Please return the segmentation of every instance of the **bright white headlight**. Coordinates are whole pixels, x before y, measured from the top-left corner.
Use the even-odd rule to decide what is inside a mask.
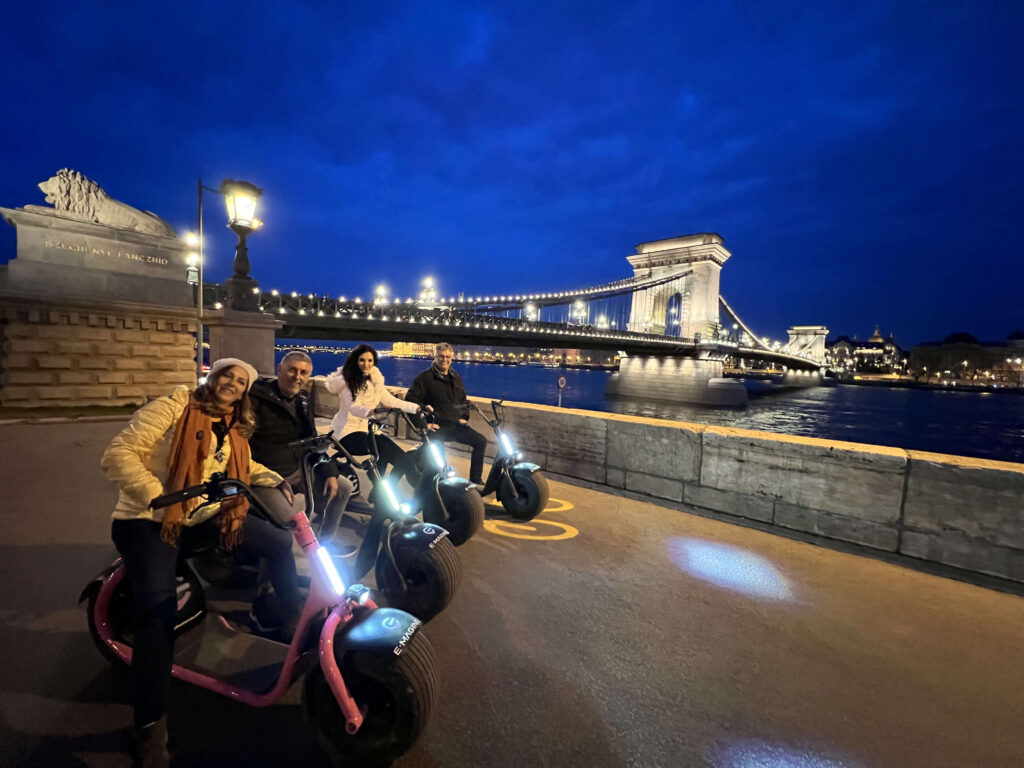
[[[428,442],[429,448],[434,461],[438,469],[443,469],[445,466],[445,462],[437,445],[433,442]]]
[[[383,479],[382,483],[389,500],[392,509],[397,509],[399,506],[399,501],[391,484],[389,479]]]
[[[504,452],[508,455],[514,455],[515,449],[514,445],[512,441],[506,433],[502,432],[500,435],[500,439]]]
[[[323,547],[319,547],[316,551],[317,558],[331,588],[338,597],[344,596],[345,592],[345,586],[331,558],[328,550]]]

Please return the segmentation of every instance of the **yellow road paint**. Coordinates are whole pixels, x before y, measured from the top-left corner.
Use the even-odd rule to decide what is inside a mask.
[[[567,524],[535,518],[527,524],[522,524],[496,520],[484,520],[484,529],[498,535],[519,539],[552,541],[569,539],[579,535],[579,530]],[[538,526],[556,528],[560,532],[554,533],[538,532]]]
[[[548,504],[542,512],[564,512],[573,509],[575,505],[571,502],[559,499],[549,498]]]

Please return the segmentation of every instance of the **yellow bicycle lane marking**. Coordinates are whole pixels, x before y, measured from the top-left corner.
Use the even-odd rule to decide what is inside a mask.
[[[485,520],[483,524],[485,530],[498,535],[519,539],[552,541],[569,539],[579,535],[579,529],[567,524],[536,518],[525,524],[496,520]],[[563,512],[573,509],[575,505],[568,501],[556,499],[549,499],[549,504],[543,512]],[[548,533],[538,532],[538,526],[551,526],[558,529],[558,533]],[[553,502],[557,506],[550,506]]]

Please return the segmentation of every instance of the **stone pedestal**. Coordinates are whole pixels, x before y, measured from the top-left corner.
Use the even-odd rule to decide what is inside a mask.
[[[209,363],[225,357],[239,358],[253,365],[261,375],[273,375],[275,371],[274,354],[275,333],[285,324],[269,313],[239,311],[225,308],[220,310],[207,310],[202,321],[208,327],[210,350]]]
[[[741,381],[723,378],[723,365],[721,361],[677,356],[632,356],[621,358],[618,376],[610,390],[610,394],[638,399],[701,404],[728,407],[741,407],[747,404],[747,391]]]

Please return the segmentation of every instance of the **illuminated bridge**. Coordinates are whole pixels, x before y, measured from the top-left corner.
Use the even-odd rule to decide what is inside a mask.
[[[274,314],[282,325],[276,336],[320,340],[447,341],[451,344],[611,350],[621,353],[619,392],[633,396],[729,404],[740,397],[741,382],[722,379],[724,360],[768,364],[785,372],[795,383],[810,384],[820,381],[826,330],[819,326],[799,326],[790,330],[790,340],[784,343],[757,336],[719,294],[719,272],[730,255],[717,234],[702,234],[641,244],[628,259],[635,272],[632,277],[600,285],[545,293],[441,297],[429,282],[417,299],[391,298],[381,289],[369,299],[255,290],[261,310]],[[225,286],[205,285],[205,305],[215,310],[228,300]]]

